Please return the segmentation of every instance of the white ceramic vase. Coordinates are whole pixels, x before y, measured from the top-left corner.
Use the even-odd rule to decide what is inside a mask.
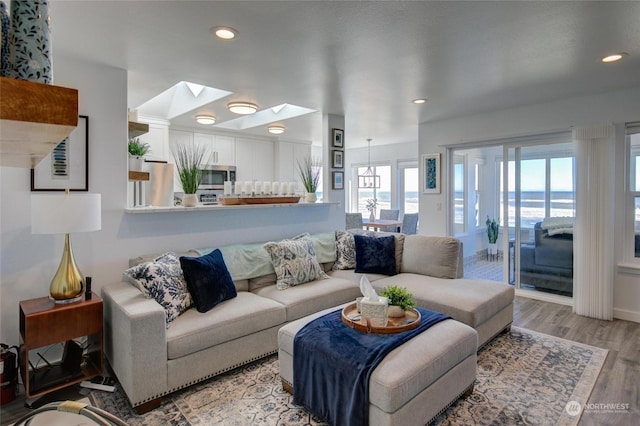
[[[184,194],[182,201],[182,205],[185,207],[195,207],[198,205],[198,201],[197,196],[196,194]]]
[[[139,156],[135,156],[129,155],[129,171],[143,171],[144,163],[144,158]]]
[[[305,196],[305,201],[308,203],[314,203],[317,201],[317,197],[315,193],[306,193]]]
[[[370,211],[369,222],[373,223],[374,222],[375,222],[376,217],[374,212],[372,211],[371,213]]]
[[[394,305],[389,305],[387,313],[387,316],[391,318],[398,318],[403,317],[405,316],[405,312],[400,306]]]

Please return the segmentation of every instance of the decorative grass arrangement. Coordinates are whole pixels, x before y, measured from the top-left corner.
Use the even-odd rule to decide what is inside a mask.
[[[298,160],[298,171],[303,185],[307,193],[315,193],[319,184],[321,164],[319,160],[306,157],[302,163]]]
[[[133,138],[128,140],[128,151],[130,155],[138,157],[143,157],[146,153],[150,151],[150,144],[143,142],[138,138]]]
[[[206,148],[201,145],[195,145],[194,143],[172,144],[172,151],[174,158],[177,171],[183,190],[184,194],[195,194],[202,180],[203,176],[202,170],[209,159]]]

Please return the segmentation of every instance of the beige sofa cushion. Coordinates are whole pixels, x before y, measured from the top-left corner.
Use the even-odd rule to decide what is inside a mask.
[[[254,293],[260,296],[277,301],[286,307],[286,316],[288,322],[308,315],[316,312],[320,310],[338,305],[347,301],[355,301],[356,297],[361,296],[358,283],[338,278],[327,278],[329,279],[318,280],[288,288],[282,291],[278,290],[275,285],[264,287],[257,289]]]
[[[502,284],[492,281],[473,279],[457,279],[453,280],[408,273],[398,275],[371,282],[372,285],[378,292],[387,285],[395,285],[406,288],[413,294],[416,304],[421,307],[446,314],[457,320],[475,328],[484,323],[513,302],[514,296],[514,289],[510,285]]]
[[[448,237],[438,237],[418,235],[407,235],[404,240],[404,248],[401,267],[400,268],[400,273],[412,273],[441,278],[448,278],[453,279],[462,277],[458,270],[462,246],[460,241],[454,238]]]
[[[188,310],[171,323],[167,331],[167,347],[169,359],[176,359],[204,349],[284,323],[286,319],[286,312],[283,305],[275,301],[264,298],[248,292],[238,292],[237,297],[223,302],[211,310],[205,313],[200,313],[194,308]]]

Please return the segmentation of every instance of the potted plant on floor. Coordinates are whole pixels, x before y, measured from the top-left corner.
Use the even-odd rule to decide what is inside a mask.
[[[173,144],[171,149],[173,155],[178,176],[183,189],[184,194],[182,205],[186,207],[195,207],[197,204],[196,192],[201,183],[203,176],[202,170],[208,160],[207,149],[203,146],[192,143]]]
[[[317,199],[316,193],[320,177],[321,163],[319,160],[306,157],[302,163],[298,160],[298,172],[306,193],[305,196],[305,201],[309,203],[315,203]]]
[[[415,306],[416,305],[413,299],[413,295],[406,288],[393,285],[382,288],[381,296],[386,297],[389,305],[388,312],[388,317],[403,317],[406,310]]]
[[[129,164],[129,171],[143,171],[144,157],[150,150],[150,144],[143,142],[138,138],[131,138],[128,142]]]
[[[499,234],[499,225],[495,219],[489,219],[489,216],[487,215],[486,225],[487,229],[487,233],[489,242],[488,247],[488,256],[496,256],[498,252],[497,245],[497,241]]]

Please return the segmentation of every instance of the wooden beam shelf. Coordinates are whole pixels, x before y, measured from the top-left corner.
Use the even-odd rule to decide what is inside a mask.
[[[130,171],[128,172],[129,178],[128,176],[129,181],[148,181],[150,177],[150,173],[148,172],[134,171]]]
[[[145,123],[141,123],[130,121],[128,123],[128,132],[129,138],[134,138],[146,133],[148,133],[149,129],[149,125]]]
[[[40,161],[45,156],[77,127],[78,121],[78,91],[74,89],[39,83],[0,77],[0,166],[31,168],[35,167]]]

